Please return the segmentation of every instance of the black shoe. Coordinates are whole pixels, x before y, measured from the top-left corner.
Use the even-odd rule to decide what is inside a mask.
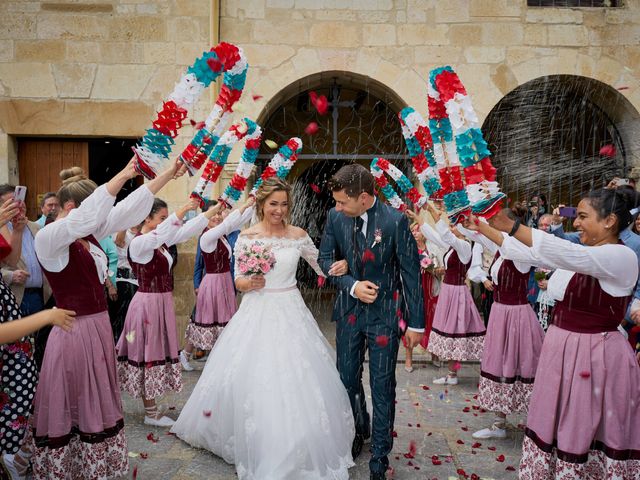
[[[364,442],[364,437],[362,434],[358,434],[356,433],[352,446],[352,457],[354,461],[360,454],[361,454]]]
[[[385,480],[386,478],[386,474],[382,472],[377,473],[371,472],[370,475],[370,480]]]

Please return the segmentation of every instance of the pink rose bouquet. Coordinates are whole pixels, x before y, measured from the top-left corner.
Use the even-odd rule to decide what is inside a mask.
[[[265,275],[272,269],[276,262],[275,256],[271,250],[271,247],[258,242],[256,242],[249,246],[242,246],[237,258],[238,269],[241,274],[246,276],[259,275]]]

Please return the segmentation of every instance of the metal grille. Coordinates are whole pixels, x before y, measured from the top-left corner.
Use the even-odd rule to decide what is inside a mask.
[[[602,7],[606,8],[615,7],[622,7],[622,0],[527,0],[527,6],[532,7],[589,7],[587,8],[596,7]]]

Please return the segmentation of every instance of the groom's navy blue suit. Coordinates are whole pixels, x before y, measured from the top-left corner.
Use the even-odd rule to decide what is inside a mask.
[[[395,368],[399,344],[399,314],[401,314],[409,327],[423,329],[425,325],[417,245],[410,231],[407,218],[403,214],[377,200],[368,211],[366,237],[362,232],[362,219],[349,217],[333,209],[329,213],[320,247],[319,264],[326,273],[334,261],[344,259],[348,262],[349,271],[345,276],[328,277],[338,288],[332,319],[336,322],[337,366],[349,396],[354,414],[357,433],[369,436],[370,424],[362,383],[362,374],[365,349],[369,348],[370,380],[373,407],[372,456],[369,467],[372,472],[386,472],[388,465],[388,458],[393,442],[392,436],[395,413]],[[377,299],[371,304],[362,303],[350,293],[357,280],[369,280],[379,287]],[[376,242],[376,230],[379,235],[380,242]]]

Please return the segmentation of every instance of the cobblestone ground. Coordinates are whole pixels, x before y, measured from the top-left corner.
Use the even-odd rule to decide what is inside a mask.
[[[472,478],[472,473],[483,479],[516,479],[523,435],[518,425],[524,423],[524,417],[514,415],[509,417],[508,435],[506,439],[476,442],[471,435],[474,431],[487,426],[492,422],[493,415],[478,408],[474,397],[477,393],[479,364],[464,364],[461,369],[459,386],[449,387],[431,385],[432,378],[446,373],[446,369],[437,369],[427,362],[428,354],[415,356],[414,371],[408,374],[403,367],[403,349],[401,349],[397,370],[397,409],[395,429],[397,434],[390,460],[394,479],[455,479]],[[168,434],[167,430],[144,425],[142,404],[123,394],[128,445],[131,464],[130,479],[135,467],[138,480],[157,479],[185,480],[208,479],[236,479],[234,467],[208,452],[196,449]],[[184,388],[181,393],[163,398],[160,403],[175,407],[168,415],[176,418],[198,379],[205,362],[194,362],[195,372],[183,372]],[[368,452],[363,452],[350,472],[350,478],[356,480],[368,479]],[[327,321],[326,313],[317,315],[322,330],[333,344],[335,334],[334,325]],[[406,458],[412,442],[416,442],[415,458]],[[147,438],[149,433],[159,440],[155,443]],[[365,379],[368,379],[368,368],[365,368]],[[324,307],[321,312],[329,311]]]

